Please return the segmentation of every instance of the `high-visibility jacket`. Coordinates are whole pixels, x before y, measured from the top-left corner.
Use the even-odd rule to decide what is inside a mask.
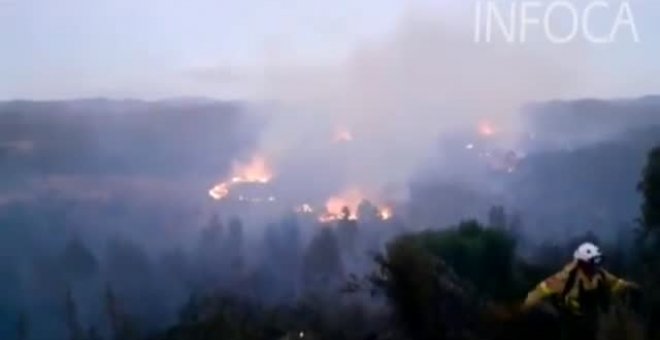
[[[592,310],[597,307],[602,307],[608,303],[611,296],[621,292],[628,288],[637,286],[635,284],[619,278],[602,269],[598,269],[590,276],[585,273],[578,264],[576,260],[565,266],[561,271],[551,276],[540,283],[529,293],[523,305],[523,309],[528,309],[534,307],[542,301],[549,298],[553,298],[558,305],[569,312],[579,315]]]

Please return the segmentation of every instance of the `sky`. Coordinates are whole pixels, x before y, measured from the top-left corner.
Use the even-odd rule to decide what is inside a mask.
[[[0,66],[3,76],[0,85],[3,97],[44,97],[117,96],[153,97],[202,94],[214,96],[211,90],[187,90],[184,85],[197,80],[203,83],[205,78],[196,79],[196,71],[220,65],[228,69],[257,67],[270,55],[285,51],[289,57],[316,63],[337,59],[363,38],[383,33],[393,25],[403,4],[388,0],[359,4],[349,0],[321,2],[305,1],[265,1],[259,0],[229,1],[221,0],[165,1],[143,0],[138,1],[32,0],[0,0],[0,39],[4,46]],[[206,78],[215,78],[218,74],[212,74]]]
[[[384,59],[394,56],[398,50],[391,47],[401,43],[401,33],[417,29],[421,36],[438,33],[431,30],[451,30],[456,38],[429,40],[440,49],[454,49],[458,43],[470,54],[475,22],[475,1],[455,0],[328,0],[244,0],[238,1],[216,0],[113,0],[0,0],[0,41],[2,45],[0,64],[0,99],[53,99],[87,97],[143,98],[148,99],[185,96],[208,96],[222,99],[257,96],[280,100],[279,82],[311,78],[310,72],[322,78],[327,74],[346,73],[347,64],[354,71],[356,61],[368,54],[365,50],[379,50]],[[568,91],[549,91],[546,97],[613,96],[635,96],[660,92],[659,70],[660,38],[656,36],[660,25],[660,4],[653,0],[631,0],[631,6],[642,42],[636,44],[630,43],[625,31],[616,43],[604,47],[578,43],[568,46],[546,46],[539,51],[526,53],[534,47],[494,43],[504,54],[536,53],[553,63],[567,66],[580,80],[579,84],[567,84]],[[492,62],[485,53],[484,60],[469,56],[475,63],[497,68],[499,64]],[[602,18],[602,27],[610,27],[611,18]],[[513,1],[497,0],[503,9]],[[589,1],[574,1],[578,8]],[[545,99],[541,96],[529,96],[528,100]]]

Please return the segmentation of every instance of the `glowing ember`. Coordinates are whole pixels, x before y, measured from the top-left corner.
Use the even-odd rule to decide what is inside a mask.
[[[325,220],[330,221],[343,218],[346,212],[344,208],[348,208],[348,219],[357,220],[357,209],[360,203],[364,200],[364,196],[357,190],[353,189],[345,192],[340,195],[334,196],[328,199],[325,205],[326,212],[318,218],[322,221]]]
[[[249,163],[245,164],[235,163],[233,167],[232,176],[229,180],[219,183],[209,190],[209,195],[216,200],[220,200],[228,196],[232,186],[242,183],[259,183],[263,184],[267,183],[272,179],[273,175],[264,158],[260,156],[255,156]],[[268,201],[275,201],[274,197],[269,197]]]
[[[338,220],[338,218],[337,216],[326,213],[323,214],[322,214],[318,217],[318,221],[322,223],[329,223]]]
[[[264,158],[260,156],[255,156],[250,163],[244,164],[234,164],[233,176],[231,180],[232,183],[268,183],[272,179],[273,175]]]
[[[350,130],[345,128],[337,128],[339,129],[335,130],[333,138],[333,142],[338,143],[344,143],[349,142],[353,140],[353,136]]]
[[[391,209],[387,207],[384,207],[380,209],[380,216],[382,220],[389,220],[392,216],[392,211]]]
[[[490,122],[486,121],[483,121],[479,123],[478,127],[478,131],[480,135],[487,137],[492,136],[496,133],[496,129],[495,128]]]
[[[228,184],[223,182],[224,183],[220,183],[209,190],[209,194],[212,198],[216,200],[220,200],[227,196],[229,192]]]
[[[358,189],[351,189],[339,195],[334,196],[328,199],[325,205],[326,211],[317,217],[320,222],[325,223],[343,219],[356,220],[358,219],[358,208],[361,203],[368,199]],[[379,216],[382,220],[386,220],[392,218],[392,209],[385,207],[378,207],[379,212]]]

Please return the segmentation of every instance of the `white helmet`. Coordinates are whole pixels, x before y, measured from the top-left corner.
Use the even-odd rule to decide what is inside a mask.
[[[589,262],[596,264],[599,264],[602,260],[603,256],[598,247],[591,243],[587,242],[582,244],[578,247],[574,253],[574,259],[582,261]]]

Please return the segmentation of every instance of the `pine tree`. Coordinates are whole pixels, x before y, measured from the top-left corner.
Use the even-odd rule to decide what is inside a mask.
[[[84,340],[83,328],[80,323],[78,316],[78,311],[76,303],[75,303],[71,289],[69,287],[66,292],[65,303],[65,314],[66,318],[67,328],[69,332],[69,338],[72,340]]]
[[[657,231],[660,227],[660,146],[656,146],[649,154],[647,159],[647,163],[643,171],[642,179],[637,188],[643,196],[643,202],[641,208],[642,215],[641,220],[644,229],[647,233]]]
[[[29,338],[29,320],[27,315],[25,312],[21,311],[19,314],[16,326],[17,339],[20,340],[28,340]]]

